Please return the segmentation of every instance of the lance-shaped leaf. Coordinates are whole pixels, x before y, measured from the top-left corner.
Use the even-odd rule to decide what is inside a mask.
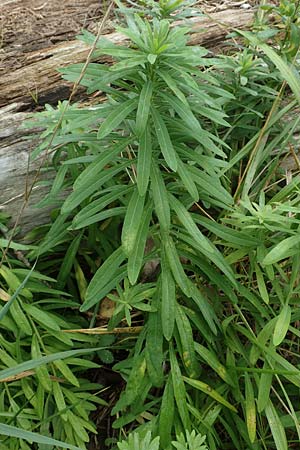
[[[270,251],[265,257],[262,262],[263,265],[275,264],[285,258],[291,256],[291,251],[293,255],[299,252],[300,236],[299,232],[297,235],[289,237],[280,242],[276,245]]]
[[[170,225],[170,210],[167,190],[159,168],[154,161],[151,168],[151,187],[153,198],[155,211],[159,221],[160,227],[164,232],[168,232]]]
[[[209,396],[211,397],[221,404],[225,406],[232,411],[237,412],[236,408],[231,404],[222,396],[217,391],[213,389],[207,384],[199,380],[196,380],[185,377],[182,377],[185,382],[197,389],[205,393]]]
[[[151,100],[153,89],[153,84],[149,79],[144,85],[142,89],[140,94],[137,112],[136,119],[136,131],[138,136],[141,136],[144,132],[147,125],[149,114],[151,104]]]
[[[276,346],[280,345],[281,343],[284,339],[290,325],[291,319],[291,309],[289,305],[285,304],[282,309],[277,319],[274,331],[273,338],[273,344]]]
[[[175,322],[176,312],[176,293],[175,282],[171,272],[170,267],[166,258],[165,252],[162,247],[161,264],[162,269],[161,280],[162,287],[161,290],[161,310],[162,326],[164,337],[168,340],[170,340],[173,334]]]
[[[92,307],[96,303],[102,299],[100,295],[102,290],[108,283],[112,281],[114,277],[117,270],[125,259],[125,255],[122,247],[120,247],[112,253],[105,261],[97,271],[91,281],[87,289],[86,294],[86,299],[81,307],[81,311],[85,311]]]
[[[113,108],[113,110],[107,117],[101,125],[98,132],[97,137],[98,139],[102,139],[105,137],[119,126],[137,106],[137,99],[135,98],[126,101]]]
[[[124,251],[127,256],[132,252],[136,243],[138,233],[141,221],[143,214],[145,198],[144,196],[140,196],[137,187],[132,194],[127,208],[122,230],[121,241],[122,239],[122,246]]]
[[[141,219],[137,235],[135,244],[132,251],[129,255],[127,268],[129,281],[133,285],[136,283],[142,266],[144,257],[145,247],[149,231],[149,225],[153,209],[151,201],[146,206]]]
[[[266,416],[268,421],[277,450],[288,450],[288,445],[286,436],[285,431],[277,412],[271,400],[269,400],[267,405],[265,409]]]
[[[255,442],[256,434],[256,408],[254,395],[253,388],[250,378],[247,372],[246,372],[244,376],[245,376],[245,395],[246,399],[245,403],[246,421],[249,438],[251,443]]]
[[[161,151],[168,166],[171,170],[176,171],[177,169],[177,160],[176,153],[170,138],[168,130],[165,123],[158,110],[153,107],[151,109],[151,114],[153,119],[155,131]]]
[[[63,448],[71,450],[81,450],[79,447],[60,441],[51,438],[47,436],[44,436],[38,433],[35,433],[28,431],[9,425],[4,424],[0,423],[0,434],[6,436],[22,439],[40,444],[46,445],[52,448],[55,447],[59,448]]]
[[[139,145],[138,153],[137,172],[137,185],[140,195],[145,195],[148,186],[150,174],[152,157],[152,142],[150,129],[147,125],[146,128],[140,138]]]

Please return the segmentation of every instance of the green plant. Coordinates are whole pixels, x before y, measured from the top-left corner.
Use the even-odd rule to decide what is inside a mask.
[[[281,55],[291,61],[296,56],[299,49],[299,45],[300,31],[299,27],[300,11],[300,5],[298,0],[281,0],[275,4],[266,3],[261,5],[261,8],[263,20],[259,20],[256,25],[257,31],[257,37],[261,40],[267,40],[271,38],[275,40],[275,42],[279,49]],[[270,22],[268,19],[270,15],[273,15],[272,26],[270,26]]]
[[[173,441],[172,444],[177,450],[207,450],[207,446],[204,444],[206,437],[199,434],[196,434],[194,430],[191,433],[187,432],[186,435],[186,440],[184,435],[182,434],[178,437],[177,441]]]
[[[135,433],[129,434],[127,442],[123,441],[118,444],[119,450],[159,450],[159,436],[151,440],[151,433],[152,432],[148,431],[145,437],[141,439],[139,434]],[[206,437],[199,434],[196,435],[194,430],[190,433],[186,431],[186,437],[182,434],[180,434],[177,440],[172,442],[173,449],[181,450],[207,450],[206,445],[203,445]]]
[[[117,358],[113,369],[121,374],[126,383],[124,389],[112,408],[113,428],[129,435],[128,442],[118,442],[119,449],[139,448],[186,449],[197,448],[251,450],[286,449],[300,442],[299,412],[296,405],[300,378],[298,314],[299,278],[299,166],[287,176],[281,161],[292,152],[300,119],[294,113],[299,102],[299,82],[296,53],[288,57],[282,46],[271,48],[259,33],[238,32],[245,39],[234,55],[209,58],[204,48],[187,46],[189,28],[172,27],[172,16],[165,18],[178,4],[159,2],[153,13],[143,18],[126,10],[128,27],[117,29],[131,40],[128,48],[102,39],[96,45],[95,56],[108,56],[114,60],[113,65],[90,63],[80,81],[90,94],[101,90],[106,96],[105,102],[87,107],[59,105],[58,109],[50,108],[39,116],[46,128],[42,145],[35,152],[35,157],[47,146],[53,154],[53,166],[56,176],[42,205],[56,205],[52,223],[34,233],[39,245],[26,255],[31,262],[40,254],[37,269],[57,278],[59,285],[76,299],[76,323],[68,318],[66,328],[94,327],[102,301],[107,297],[116,304],[107,327],[110,333],[117,326],[140,331],[137,337],[118,338],[117,348],[127,356]],[[67,81],[77,81],[85,65],[77,64],[62,70]],[[80,39],[89,44],[95,42],[92,34],[84,32]],[[88,337],[80,345],[94,344],[94,338]],[[289,86],[292,95],[283,97]],[[137,434],[129,434],[133,426]]]
[[[124,15],[127,16],[136,13],[143,17],[155,17],[159,19],[167,19],[173,22],[175,19],[184,19],[190,17],[194,17],[202,13],[198,10],[196,0],[161,0],[157,1],[153,0],[142,0],[125,2],[131,7],[126,7],[120,0],[116,0],[117,7],[118,5],[117,13],[119,20],[123,20]]]
[[[159,437],[154,438],[156,439],[151,440],[151,432],[149,431],[143,439],[141,439],[138,433],[135,433],[129,434],[127,442],[123,441],[119,443],[118,444],[118,449],[121,450],[141,450],[145,449],[150,450],[158,450],[159,448]]]
[[[105,401],[98,397],[102,390],[100,385],[91,383],[82,376],[87,369],[98,368],[99,364],[92,361],[90,355],[96,348],[101,356],[101,346],[108,344],[104,341],[64,332],[84,325],[84,320],[74,317],[74,312],[79,305],[67,294],[50,286],[56,281],[36,270],[24,268],[22,263],[8,252],[0,269],[0,303],[6,302],[4,306],[0,305],[0,326],[1,330],[0,341],[0,432],[1,436],[0,448],[5,450],[37,448],[27,445],[27,441],[41,444],[70,448],[85,449],[85,443],[89,441],[88,433],[96,433],[95,429],[89,420],[89,413],[95,409],[97,404],[105,405]],[[10,242],[9,247],[19,252],[28,250],[33,247]],[[79,358],[83,353],[89,357]],[[64,311],[64,317],[61,317],[60,311]]]

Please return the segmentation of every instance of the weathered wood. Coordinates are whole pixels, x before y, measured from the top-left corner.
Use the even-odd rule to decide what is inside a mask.
[[[57,70],[70,64],[84,61],[87,56],[89,49],[85,44],[77,40],[71,40],[48,47],[27,53],[23,57],[22,67],[20,67],[15,70],[5,70],[0,79],[0,107],[16,101],[26,104],[30,104],[34,101],[40,104],[47,102],[54,102],[67,96],[70,85],[68,82],[61,80],[61,77]],[[230,9],[224,11],[213,13],[208,17],[196,17],[190,21],[192,24],[192,32],[190,42],[193,45],[199,44],[212,48],[224,43],[224,37],[234,28],[244,28],[250,25],[253,18],[253,11],[234,9]],[[127,43],[126,38],[118,33],[109,33],[104,36],[115,43]]]
[[[36,143],[28,139],[28,132],[20,127],[28,116],[28,112],[36,100],[39,104],[54,103],[59,99],[63,99],[68,97],[71,84],[61,79],[56,69],[73,63],[85,61],[89,48],[78,40],[71,40],[58,43],[45,48],[41,48],[41,42],[37,50],[22,53],[21,67],[18,60],[14,71],[12,66],[3,70],[0,80],[0,131],[0,209],[9,213],[14,221],[17,217],[24,199],[24,192],[33,179],[41,161],[36,161],[28,163],[30,154]],[[253,11],[247,11],[236,9],[230,9],[224,11],[213,13],[208,17],[197,17],[191,20],[193,31],[190,40],[191,45],[200,44],[212,48],[223,44],[225,35],[235,27],[244,28],[249,25],[253,17]],[[45,210],[37,210],[32,207],[43,194],[45,188],[37,186],[33,190],[29,203],[22,216],[22,234],[32,227],[45,221],[49,211]],[[127,43],[126,38],[117,33],[108,33],[105,37],[116,43]],[[6,0],[5,5],[14,4],[29,6],[29,0]],[[92,5],[94,1],[82,2],[76,2],[81,4],[85,3]],[[70,0],[64,3],[71,5]],[[6,56],[7,62],[11,60]]]
[[[41,164],[41,160],[30,161],[30,154],[36,143],[34,140],[28,140],[29,131],[22,128],[22,124],[28,118],[29,112],[18,112],[20,104],[14,103],[0,110],[0,211],[4,211],[12,216],[12,222],[16,220],[21,209],[25,198],[26,192],[33,180],[38,169]],[[44,223],[49,216],[49,209],[35,209],[34,206],[48,190],[44,187],[35,185],[30,196],[30,200],[22,215],[22,219],[20,223],[22,227],[22,234],[24,234],[37,224]],[[39,130],[31,130],[38,132]]]

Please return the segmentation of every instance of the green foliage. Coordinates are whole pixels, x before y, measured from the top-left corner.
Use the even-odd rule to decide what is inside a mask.
[[[118,450],[159,450],[159,444],[161,438],[157,437],[151,440],[151,433],[149,430],[143,439],[138,433],[133,433],[129,434],[127,441],[123,441],[118,444]],[[207,450],[207,446],[204,444],[206,437],[199,434],[197,434],[193,430],[190,434],[187,430],[186,435],[186,439],[184,434],[180,434],[177,440],[172,442],[172,448],[179,450]]]
[[[207,450],[207,446],[204,444],[205,440],[206,437],[199,434],[196,434],[194,430],[190,433],[187,430],[186,435],[186,440],[183,434],[179,435],[177,441],[173,441],[172,443],[174,447],[178,450]]]
[[[90,338],[86,338],[63,331],[84,326],[84,320],[73,315],[79,305],[67,294],[51,286],[55,280],[35,270],[34,265],[31,269],[23,268],[22,263],[8,253],[6,257],[6,264],[2,264],[0,271],[0,298],[6,302],[0,311],[0,381],[1,385],[0,396],[1,407],[0,432],[2,436],[0,449],[29,449],[27,442],[39,443],[39,448],[50,445],[54,448],[58,447],[84,449],[89,439],[89,433],[97,433],[89,418],[90,412],[96,409],[97,404],[105,405],[105,401],[92,394],[101,392],[101,386],[90,382],[82,376],[87,369],[100,367],[92,359],[92,355],[95,350],[102,351],[101,341]],[[87,355],[82,361],[78,356]],[[60,311],[64,311],[63,318]]]
[[[297,397],[300,384],[299,339],[299,247],[300,187],[299,166],[293,171],[285,170],[282,161],[295,153],[295,134],[299,129],[299,118],[296,112],[300,85],[294,24],[298,31],[298,3],[282,1],[279,6],[266,6],[259,12],[252,32],[235,32],[244,38],[235,53],[213,57],[202,47],[188,45],[189,27],[171,25],[176,17],[189,15],[190,2],[147,2],[119,8],[126,16],[127,24],[117,29],[130,40],[129,46],[116,45],[102,37],[97,43],[93,55],[113,58],[113,64],[89,63],[80,81],[90,94],[100,91],[106,95],[105,102],[91,106],[59,104],[57,109],[50,107],[37,118],[44,127],[43,141],[34,154],[35,158],[46,148],[53,153],[52,168],[55,175],[48,195],[39,203],[44,206],[55,206],[51,223],[33,232],[34,246],[22,249],[31,263],[38,259],[34,269],[16,268],[18,261],[2,265],[0,272],[3,292],[13,296],[2,310],[3,343],[0,358],[4,374],[17,375],[25,361],[33,376],[7,382],[0,401],[6,414],[5,424],[17,426],[26,431],[34,429],[84,449],[94,427],[89,420],[89,411],[102,402],[87,392],[102,389],[85,380],[83,368],[99,367],[87,353],[97,351],[100,358],[116,359],[113,368],[125,381],[123,390],[112,406],[113,429],[129,439],[117,443],[119,449],[244,450],[286,449],[300,443],[299,415]],[[100,350],[114,341],[77,333],[73,329],[94,328],[99,308],[109,299],[113,305],[107,328],[110,333],[123,328],[129,335],[117,340],[116,351]],[[62,70],[65,79],[75,83],[85,66],[76,64]],[[272,27],[266,21],[269,10],[278,15],[284,24],[283,35],[277,21]],[[90,45],[94,42],[94,36],[86,31],[79,38]],[[9,449],[26,444],[13,437]],[[278,45],[273,48],[269,39],[274,36]]]
[[[119,443],[118,444],[118,449],[121,450],[141,450],[145,449],[152,450],[159,450],[159,437],[157,437],[152,440],[151,437],[151,432],[149,431],[143,439],[141,438],[140,437],[138,433],[133,433],[129,435],[128,440],[127,442],[123,441]]]

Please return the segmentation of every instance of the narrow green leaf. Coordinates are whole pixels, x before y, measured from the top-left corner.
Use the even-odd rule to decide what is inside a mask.
[[[265,257],[262,262],[263,265],[274,264],[291,255],[291,250],[294,249],[294,254],[299,252],[300,236],[299,232],[297,235],[289,237],[280,242],[276,245],[272,249]]]
[[[183,226],[194,240],[208,253],[212,253],[214,250],[211,244],[207,238],[203,235],[193,220],[190,214],[186,209],[182,203],[178,200],[173,195],[169,194],[170,204],[173,210],[174,210]]]
[[[259,292],[263,300],[266,304],[269,304],[269,297],[266,285],[264,279],[263,274],[258,264],[255,264],[255,268],[256,276]]]
[[[10,313],[12,317],[16,323],[21,332],[25,334],[23,335],[31,336],[33,331],[30,323],[26,314],[25,315],[21,306],[21,302],[17,299],[17,300],[13,302],[10,306]],[[0,319],[3,320],[4,318]]]
[[[105,150],[98,155],[96,159],[84,169],[76,179],[73,187],[75,191],[84,189],[92,182],[97,180],[103,168],[112,161],[116,159],[117,155],[121,153],[132,141],[132,138],[128,138],[118,144]]]
[[[176,324],[180,339],[180,344],[182,351],[182,357],[184,365],[189,377],[194,378],[198,377],[200,374],[200,366],[197,360],[195,352],[193,334],[192,328],[190,322],[181,306],[177,303],[176,314]]]
[[[86,206],[80,210],[78,214],[74,218],[72,224],[72,228],[76,228],[81,226],[83,222],[91,217],[94,217],[101,212],[102,212],[105,207],[110,205],[117,200],[122,200],[128,193],[136,187],[133,185],[125,186],[127,185],[114,185],[102,191],[102,195],[96,199],[92,201]]]
[[[45,311],[31,304],[24,304],[23,307],[28,314],[37,322],[44,328],[46,329],[48,328],[55,331],[60,331],[60,328],[54,318],[53,318]]]
[[[274,331],[273,338],[273,344],[276,346],[280,345],[284,339],[288,330],[291,320],[291,309],[289,305],[285,304],[282,309],[277,319]]]
[[[187,103],[184,103],[176,97],[168,95],[162,94],[161,95],[165,101],[171,105],[171,106],[183,121],[190,129],[195,130],[199,132],[201,132],[201,127],[199,122],[195,116]]]
[[[140,388],[146,373],[146,360],[144,354],[141,354],[134,358],[134,359],[126,387],[125,395],[126,399],[126,404],[129,405],[133,402],[140,393]]]
[[[125,216],[127,209],[125,206],[115,207],[108,208],[94,215],[90,215],[90,216],[85,218],[83,217],[79,220],[74,220],[74,224],[70,227],[72,230],[76,230],[81,229],[87,227],[92,224],[96,223],[100,223],[100,222],[112,217],[121,217]],[[77,219],[77,217],[74,218]]]
[[[251,443],[255,443],[254,442],[256,438],[256,411],[255,400],[254,396],[253,387],[249,376],[248,373],[244,373],[245,381],[245,394],[246,402],[245,400],[246,421],[249,438]]]
[[[56,369],[59,369],[64,378],[70,383],[75,386],[79,388],[80,384],[77,378],[69,367],[64,360],[57,360],[55,361],[54,362],[54,366],[58,368]]]
[[[146,345],[145,352],[147,367],[147,371],[150,379],[154,386],[161,387],[163,383],[164,378],[163,369],[163,339],[161,319],[160,313],[157,311],[149,313],[147,325]]]
[[[170,225],[170,210],[167,190],[162,176],[158,166],[153,162],[151,168],[151,187],[153,198],[155,210],[157,216],[159,221],[160,227],[163,232],[168,232]]]
[[[175,280],[184,294],[188,297],[192,296],[191,295],[191,290],[188,277],[186,275],[183,268],[174,243],[170,236],[165,236],[162,243],[165,251],[167,260],[170,268]]]
[[[147,59],[145,55],[140,55],[142,56],[131,57],[117,63],[111,66],[111,71],[119,73],[119,72],[124,70],[133,68],[140,65],[144,65],[147,61]]]
[[[184,429],[190,430],[190,420],[187,405],[186,395],[186,391],[181,372],[176,357],[172,344],[170,344],[170,356],[171,372],[174,394],[174,395],[178,410]]]
[[[13,376],[25,371],[35,369],[43,365],[53,362],[57,360],[64,359],[78,355],[86,354],[95,352],[103,349],[103,347],[98,347],[96,348],[82,349],[65,351],[63,352],[54,353],[50,355],[37,358],[18,364],[17,366],[6,369],[0,371],[0,380]]]
[[[199,188],[212,198],[216,199],[220,203],[227,209],[229,207],[233,204],[233,199],[230,194],[222,185],[218,177],[216,176],[212,176],[204,171],[194,166],[191,165],[187,167],[191,174],[191,176],[194,181],[199,187]]]
[[[141,135],[139,145],[138,153],[137,172],[137,185],[139,192],[141,196],[145,195],[147,191],[149,180],[151,168],[152,152],[152,145],[151,134],[150,130],[148,126],[146,126],[144,133]]]
[[[254,45],[260,48],[268,57],[275,65],[280,72],[282,76],[283,80],[287,81],[297,100],[300,105],[300,81],[299,76],[292,66],[281,57],[278,53],[265,43],[261,42],[255,35],[250,32],[246,31],[237,30],[237,32],[246,38]]]
[[[9,300],[5,305],[0,312],[0,321],[2,320],[9,310],[11,306],[18,296],[20,294],[30,278],[35,268],[37,261],[37,259],[34,264],[23,281],[24,282],[20,283],[16,290]],[[5,266],[2,266],[2,275],[5,276],[4,269]]]
[[[213,389],[207,384],[199,380],[196,380],[185,377],[182,377],[184,381],[193,387],[203,392],[221,404],[225,406],[229,409],[234,412],[237,412],[237,409],[231,404],[215,390]]]
[[[143,214],[145,198],[144,196],[140,196],[137,187],[132,194],[128,205],[122,229],[121,239],[124,252],[127,256],[133,251],[135,246]]]
[[[198,189],[192,178],[187,165],[185,165],[178,157],[178,174],[184,186],[189,193],[194,202],[198,202],[199,200],[199,194]]]
[[[157,70],[157,74],[162,78],[171,90],[178,98],[179,100],[185,104],[189,104],[188,103],[185,96],[182,92],[178,87],[175,80],[168,74],[166,70]]]
[[[0,423],[0,434],[3,435],[17,438],[26,440],[30,442],[36,442],[36,443],[48,445],[52,447],[54,446],[72,450],[81,450],[79,447],[56,440],[40,434],[24,430],[23,429]]]
[[[162,448],[167,448],[171,441],[171,434],[173,426],[174,416],[174,395],[172,383],[172,376],[173,375],[169,374],[165,387],[162,399],[159,418],[159,433],[161,440],[161,444]]]
[[[60,416],[64,421],[68,421],[67,416],[65,412],[62,412],[66,410],[66,405],[63,393],[60,387],[60,386],[59,382],[55,381],[52,384],[52,390],[55,401],[57,408],[57,410],[60,412]]]
[[[161,314],[163,334],[166,339],[170,340],[173,334],[175,322],[176,310],[176,292],[175,283],[168,263],[166,257],[164,250],[162,248],[161,266],[162,270],[161,279],[162,286],[161,295]]]
[[[83,232],[80,232],[72,241],[68,248],[66,252],[59,271],[57,278],[57,283],[58,287],[62,289],[64,287],[68,277],[70,274],[72,267],[74,263],[77,252],[82,238]]]
[[[221,363],[217,357],[213,352],[202,345],[196,342],[194,344],[196,352],[200,355],[200,357],[204,360],[205,364],[209,365],[227,384],[234,387],[234,384],[232,378],[230,374],[227,370],[225,366]]]
[[[95,192],[99,190],[102,185],[108,181],[112,180],[114,176],[120,172],[128,166],[131,163],[127,160],[122,163],[120,163],[98,173],[94,178],[89,180],[89,175],[85,173],[86,177],[85,182],[82,188],[76,188],[67,198],[64,203],[61,210],[62,214],[68,214],[81,203],[88,198]]]
[[[37,249],[37,246],[32,245],[28,245],[15,242],[8,239],[6,239],[0,238],[0,248],[5,248],[7,247],[16,250],[26,251],[34,249]]]
[[[108,284],[113,278],[117,270],[125,259],[125,255],[123,251],[122,247],[120,247],[112,253],[105,261],[97,271],[93,277],[87,289],[86,294],[86,299],[79,310],[85,311],[92,307],[96,303],[103,299],[99,295],[104,286]]]
[[[286,436],[285,431],[282,424],[277,412],[271,400],[270,399],[265,409],[266,416],[270,427],[271,431],[276,447],[277,450],[288,450],[288,445]]]
[[[152,93],[153,91],[153,86],[152,81],[148,80],[144,85],[142,89],[140,94],[137,112],[136,119],[136,131],[139,137],[143,134],[147,125],[150,110]]]
[[[176,172],[177,168],[177,156],[170,138],[169,133],[164,121],[161,116],[157,109],[153,107],[151,109],[151,114],[153,119],[154,125],[155,130],[160,148],[166,162],[168,166],[171,170]]]
[[[262,373],[259,379],[258,389],[257,408],[257,409],[260,414],[265,408],[268,403],[270,396],[270,392],[272,383],[273,375],[272,373]],[[268,369],[269,367],[268,363],[265,360],[264,364],[263,369]]]
[[[211,306],[208,299],[207,299],[197,286],[189,280],[190,282],[190,286],[191,296],[198,307],[209,327],[213,333],[213,334],[217,335],[218,332],[216,327],[217,319],[214,309]]]
[[[37,377],[39,382],[47,392],[51,392],[52,388],[52,382],[49,375],[46,365],[39,365],[35,367],[35,373]],[[37,335],[34,334],[32,338],[31,351],[31,355],[33,359],[34,360],[38,360],[42,358],[41,354],[40,345],[38,340]]]
[[[143,262],[145,250],[145,246],[147,241],[149,230],[149,225],[152,214],[152,204],[148,203],[145,208],[140,224],[135,245],[131,253],[129,254],[127,267],[128,277],[131,284],[134,285],[137,281]]]
[[[113,107],[113,110],[107,117],[101,125],[98,131],[97,138],[102,139],[118,127],[122,121],[124,121],[129,114],[136,108],[137,104],[137,99],[136,98],[125,101],[125,102]]]

